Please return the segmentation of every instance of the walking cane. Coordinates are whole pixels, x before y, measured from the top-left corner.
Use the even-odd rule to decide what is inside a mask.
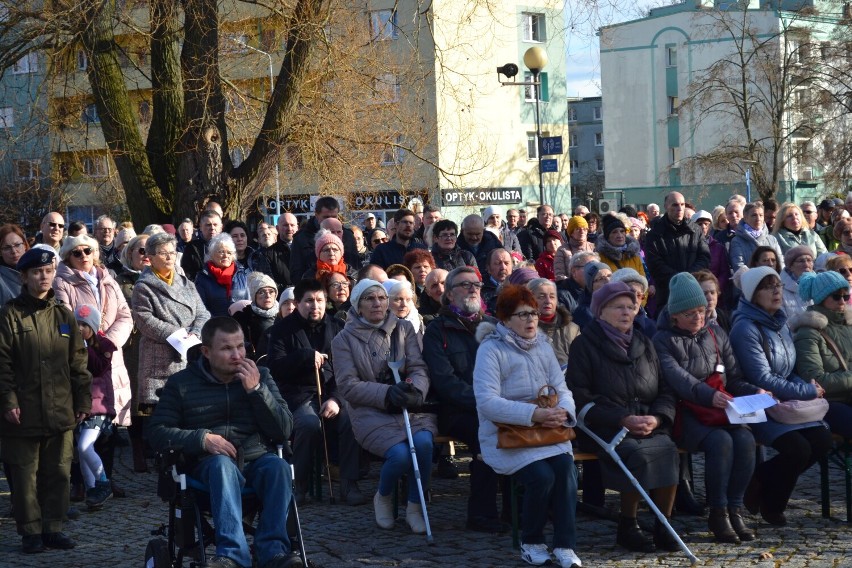
[[[324,420],[321,414],[323,401],[322,400],[322,389],[319,369],[315,367],[315,372],[317,391],[317,395],[320,414],[319,419],[321,424],[321,428],[327,473],[329,489],[329,500],[330,504],[335,504],[335,499],[333,491],[332,480],[329,457],[326,433],[324,425]]]
[[[407,438],[412,459],[414,473],[418,489],[424,520],[426,527],[427,543],[433,543],[434,540],[432,534],[427,511],[425,495],[424,492],[412,434],[409,414],[407,408],[402,409]],[[400,383],[401,379],[398,371],[403,367],[404,361],[399,361],[388,361],[388,365],[392,372],[396,383]]]
[[[688,556],[693,566],[700,561],[690,550],[670,524],[668,520],[648,495],[634,476],[623,462],[615,449],[627,435],[629,431],[625,427],[608,443],[594,433],[585,423],[585,416],[595,403],[591,402],[584,406],[580,412],[577,419],[578,426],[606,451],[605,452],[614,460],[623,471],[631,483],[637,490],[669,533],[674,537],[682,550]]]

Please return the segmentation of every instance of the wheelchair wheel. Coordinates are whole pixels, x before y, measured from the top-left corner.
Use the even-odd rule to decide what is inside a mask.
[[[145,568],[172,568],[172,564],[167,541],[160,538],[150,540],[146,548],[145,557]]]

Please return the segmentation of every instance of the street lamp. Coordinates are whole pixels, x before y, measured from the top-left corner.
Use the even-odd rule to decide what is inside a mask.
[[[753,160],[746,160],[744,159],[740,161],[747,164],[745,174],[745,178],[746,184],[747,194],[746,198],[748,203],[751,203],[751,170],[752,164],[757,164],[757,161]]]
[[[524,64],[532,74],[532,82],[500,81],[499,77],[500,73],[510,79],[514,78],[519,70],[517,65],[509,63],[497,68],[499,82],[503,85],[531,86],[535,103],[536,141],[540,197],[540,204],[544,205],[543,175],[541,163],[542,159],[540,113],[539,103],[541,82],[539,78],[540,73],[549,61],[547,55],[543,47],[535,46],[525,51],[523,58]]]
[[[270,105],[274,90],[274,80],[273,63],[271,54],[262,50],[249,45],[239,38],[231,38],[238,44],[248,49],[266,56],[268,60],[268,64],[270,91],[269,97]],[[280,180],[279,161],[276,153],[275,162],[275,175],[276,197],[276,215],[280,217],[281,213]]]

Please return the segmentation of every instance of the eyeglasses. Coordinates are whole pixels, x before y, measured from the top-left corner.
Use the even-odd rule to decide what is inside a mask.
[[[463,288],[467,291],[471,291],[473,289],[480,289],[483,287],[483,283],[478,281],[464,281],[453,284],[453,288],[459,287]]]
[[[273,296],[273,297],[277,294],[277,290],[272,288],[266,287],[268,288],[262,288],[255,293],[264,296]]]
[[[48,225],[52,228],[56,228],[63,229],[65,225],[63,223],[59,223],[49,222]]]
[[[378,295],[369,295],[371,296],[366,296],[360,299],[363,302],[371,302],[384,303],[388,302],[388,296],[386,295],[376,296]]]
[[[830,295],[831,298],[835,301],[839,301],[848,302],[852,296],[851,297],[849,293],[835,293]]]
[[[698,309],[687,312],[683,312],[677,315],[688,319],[693,320],[697,319],[702,316],[706,313],[704,309]]]
[[[98,227],[97,229],[98,231],[107,232],[112,232],[115,230],[114,227]]]
[[[214,255],[215,254],[219,256],[233,256],[235,253],[229,249],[223,248],[218,249],[220,250],[215,251]]]
[[[332,254],[338,254],[341,252],[339,247],[335,246],[327,246],[320,250],[321,253]]]
[[[810,257],[801,257],[795,261],[794,264],[805,265],[811,265],[814,263],[814,259]]]
[[[808,215],[816,214],[818,212],[814,210],[803,210],[803,214]]]
[[[160,251],[154,254],[157,256],[163,258],[169,258],[178,256],[176,251]]]
[[[760,287],[758,290],[768,290],[774,292],[779,291],[783,289],[783,285],[779,282],[780,283],[771,284]]]
[[[437,236],[440,239],[453,240],[457,238],[457,234],[441,234]]]
[[[329,288],[332,289],[341,289],[346,288],[347,290],[350,286],[348,282],[333,282],[329,284]]]
[[[526,321],[530,321],[539,317],[539,314],[535,311],[522,311],[511,314],[511,317],[517,317],[521,320]]]
[[[20,242],[12,245],[8,245],[0,247],[0,251],[5,253],[9,253],[14,251],[18,251],[24,248],[24,242]]]
[[[92,255],[93,251],[91,247],[86,247],[82,249],[76,249],[71,252],[72,256],[79,259],[84,256],[88,256]]]

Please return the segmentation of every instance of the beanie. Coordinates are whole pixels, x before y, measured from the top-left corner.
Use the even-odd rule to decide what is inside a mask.
[[[366,278],[359,281],[352,290],[349,300],[352,306],[357,310],[361,297],[369,288],[377,287],[384,291],[386,290],[381,283],[375,280],[367,279]]]
[[[545,243],[549,240],[557,240],[561,243],[564,243],[561,234],[557,231],[553,229],[547,230],[542,239],[543,243]]]
[[[827,269],[826,265],[828,261],[837,256],[837,254],[832,252],[826,252],[818,255],[814,263],[814,272],[825,272]]]
[[[71,252],[79,246],[85,246],[90,248],[94,251],[99,251],[99,243],[92,237],[86,234],[80,234],[80,235],[65,238],[61,247],[59,256],[63,261],[67,261]]]
[[[481,216],[484,223],[486,223],[491,216],[495,214],[500,214],[502,218],[502,210],[498,207],[493,205],[485,208]]]
[[[521,269],[516,269],[507,277],[507,281],[509,284],[521,286],[525,285],[532,280],[540,277],[537,271],[531,268],[519,268]]]
[[[321,230],[316,239],[315,246],[315,253],[317,258],[319,258],[321,250],[328,244],[336,244],[340,250],[341,259],[344,251],[344,247],[342,241],[334,234],[330,232],[323,232]]]
[[[852,229],[852,218],[847,217],[843,217],[836,221],[833,230],[833,235],[836,240],[841,241],[842,233],[846,230]]]
[[[612,273],[611,281],[616,281],[623,282],[628,284],[632,282],[638,283],[642,286],[643,290],[647,293],[649,287],[647,279],[633,268],[621,268]]]
[[[603,238],[608,239],[610,233],[615,230],[619,228],[626,230],[626,226],[622,220],[618,217],[612,214],[609,214],[604,217],[602,221],[603,225]]]
[[[636,297],[634,292],[625,282],[609,282],[593,293],[592,297],[590,309],[595,318],[599,318],[604,307],[611,301],[622,296],[628,296],[636,303]]]
[[[604,263],[600,262],[588,262],[584,267],[584,280],[587,290],[591,292],[594,280],[598,272],[602,269],[609,269],[610,267]]]
[[[806,272],[799,279],[798,292],[800,297],[805,301],[811,300],[817,305],[822,303],[830,294],[843,290],[848,292],[849,288],[849,283],[840,273],[833,271],[826,271],[828,272],[816,273]]]
[[[780,278],[778,273],[772,268],[767,266],[760,266],[748,269],[743,272],[740,277],[740,286],[743,292],[743,296],[747,301],[752,302],[755,291],[760,282],[767,276],[774,276]]]
[[[570,237],[576,229],[580,228],[589,229],[588,223],[584,217],[578,216],[574,216],[569,219],[567,226],[567,233]]]
[[[813,260],[814,252],[808,245],[799,245],[789,249],[784,255],[784,260],[785,266],[791,266],[800,256],[809,255]]]
[[[667,306],[670,315],[677,314],[694,308],[707,306],[707,301],[700,285],[694,276],[687,272],[681,272],[674,275],[669,282],[669,294]]]
[[[86,304],[81,304],[75,310],[75,317],[78,322],[86,324],[96,333],[97,333],[100,327],[101,319],[101,313],[96,307]]]
[[[283,305],[286,301],[295,301],[294,289],[293,285],[284,289],[281,293],[279,297],[279,306]]]
[[[249,274],[247,278],[247,284],[249,291],[249,295],[251,302],[255,301],[257,292],[263,288],[272,288],[277,292],[277,285],[271,277],[259,271],[254,271]]]

